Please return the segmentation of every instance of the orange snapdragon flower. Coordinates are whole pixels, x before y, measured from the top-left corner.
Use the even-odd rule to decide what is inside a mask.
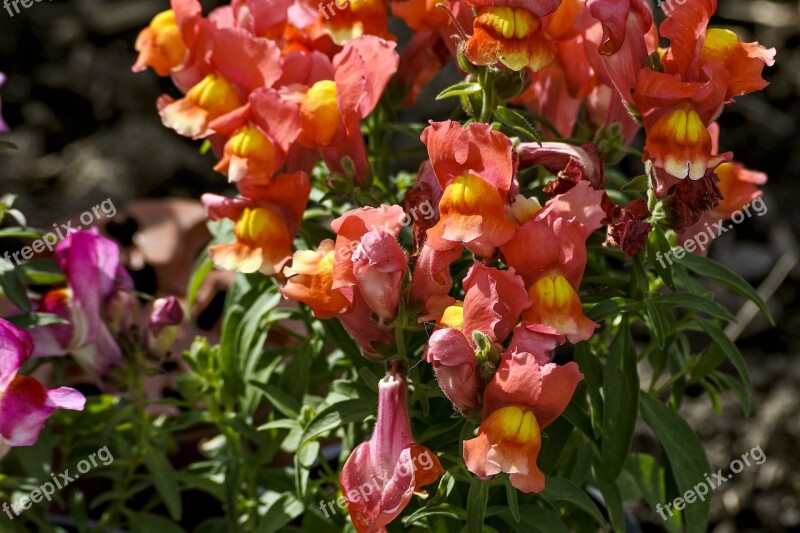
[[[427,231],[428,245],[441,251],[452,247],[452,243],[462,243],[475,253],[485,257],[491,256],[497,247],[507,242],[513,236],[515,224],[505,216],[512,182],[518,164],[509,139],[503,133],[492,131],[488,124],[474,123],[465,128],[455,121],[433,122],[422,134],[422,140],[427,146],[434,173],[444,191],[439,204],[440,221]]]
[[[545,476],[536,464],[542,441],[541,430],[558,418],[570,401],[576,388],[583,377],[575,361],[562,366],[548,362],[544,354],[509,350],[502,355],[502,361],[496,373],[484,392],[483,401],[483,417],[477,437],[463,443],[463,454],[467,468],[481,479],[488,479],[501,472],[508,472],[511,485],[523,492],[541,492],[545,486]]]
[[[210,194],[203,195],[202,200],[212,221],[226,218],[236,221],[234,229],[235,242],[216,245],[209,247],[209,255],[216,265],[222,269],[248,273],[259,271],[267,275],[276,274],[291,257],[293,239],[299,228],[310,191],[310,180],[304,172],[277,176],[271,184],[258,190],[251,198],[228,198]]]
[[[544,34],[542,18],[557,10],[561,0],[550,0],[538,2],[515,0],[500,2],[485,0],[473,0],[467,3],[477,8],[477,14],[473,24],[473,34],[465,44],[465,54],[470,61],[477,65],[487,65],[501,63],[511,70],[518,71],[527,67],[535,72],[552,63],[556,57],[556,48],[553,42]]]

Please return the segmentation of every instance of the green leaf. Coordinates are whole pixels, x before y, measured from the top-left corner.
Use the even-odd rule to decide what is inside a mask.
[[[630,473],[640,491],[651,508],[655,513],[659,505],[663,506],[667,499],[665,487],[665,475],[664,468],[659,465],[654,457],[648,454],[640,453],[632,453],[626,464],[626,471]],[[680,516],[676,514],[672,517],[668,517],[664,524],[669,530],[675,532],[680,531]]]
[[[649,393],[640,391],[640,406],[643,417],[661,443],[671,468],[671,472],[679,493],[683,494],[701,482],[710,468],[703,446],[691,427],[675,412]],[[705,501],[696,501],[686,506],[684,513],[687,531],[707,531],[709,503],[707,498]]]
[[[304,503],[289,493],[283,493],[269,506],[260,523],[257,533],[273,533],[278,531],[293,520],[302,514],[305,510]]]
[[[193,307],[199,290],[208,275],[213,269],[213,263],[208,254],[207,248],[204,248],[196,260],[191,273],[189,284],[187,290],[187,316],[192,316]]]
[[[267,398],[268,402],[285,416],[296,420],[299,416],[301,405],[299,401],[291,395],[278,387],[270,384],[263,384],[254,381],[250,383],[261,390]]]
[[[526,137],[535,142],[540,143],[544,140],[542,133],[532,126],[523,115],[511,109],[503,107],[498,107],[493,114],[497,120],[517,134]]]
[[[599,468],[600,476],[607,484],[613,484],[622,470],[630,450],[637,417],[637,405],[639,386],[636,355],[627,321],[623,321],[618,333],[609,348],[610,354],[605,366],[603,378],[603,390],[605,394],[605,402],[603,408],[603,430],[601,444],[601,454],[603,460]]]
[[[637,195],[644,192],[648,190],[649,186],[649,177],[645,174],[638,176],[627,183],[620,188],[620,191],[627,194],[632,194]]]
[[[728,310],[707,297],[690,293],[683,292],[681,293],[675,293],[659,295],[650,301],[655,304],[691,308],[705,313],[713,317],[730,322],[735,321],[735,317]]]
[[[355,422],[363,421],[374,412],[374,402],[370,399],[358,399],[354,400],[346,400],[329,405],[320,411],[307,425],[302,436],[301,443],[306,443],[329,431],[337,429],[347,424]]]
[[[518,497],[517,491],[511,484],[509,478],[505,477],[504,481],[506,492],[506,496],[508,504],[509,509],[516,522],[520,523],[520,517]],[[550,481],[550,477],[548,483],[548,485]]]
[[[579,487],[567,479],[555,476],[547,476],[545,490],[540,494],[544,499],[552,502],[565,501],[573,504],[587,513],[604,529],[606,529],[606,522],[593,500]]]
[[[488,501],[489,489],[489,484],[474,476],[471,481],[467,498],[467,529],[468,533],[481,533],[483,529],[484,518]]]
[[[177,525],[173,522],[161,516],[155,514],[144,512],[138,512],[126,511],[127,518],[129,519],[131,526],[131,533],[151,533],[155,531],[166,533],[183,533],[185,530]]]
[[[440,100],[453,97],[458,97],[464,95],[468,95],[477,93],[482,91],[480,84],[472,82],[461,82],[450,86],[442,91],[436,96],[436,100]]]
[[[517,529],[517,531],[532,531],[544,533],[570,533],[569,529],[557,514],[549,509],[532,505],[524,505],[520,507],[521,522],[524,528]],[[513,527],[517,527],[510,512],[501,512],[498,516],[504,519]]]
[[[701,319],[697,319],[697,323],[712,339],[723,355],[728,358],[736,369],[742,380],[746,390],[752,392],[752,382],[747,365],[742,355],[736,346],[717,325],[709,321]],[[693,380],[699,380],[709,372],[717,367],[721,362],[718,350],[709,350],[700,360],[693,371],[692,376]]]
[[[671,247],[661,227],[655,225],[647,241],[648,258],[651,264],[662,279],[671,289],[675,290],[676,286],[673,277],[671,268],[666,259],[669,255],[671,251]]]
[[[153,483],[164,502],[173,520],[180,521],[182,514],[182,500],[176,474],[170,462],[161,451],[151,447],[147,447],[145,455],[145,461],[152,478]]]
[[[712,372],[711,376],[721,382],[721,384],[730,389],[739,401],[743,409],[745,416],[750,416],[751,406],[751,392],[747,390],[735,379],[733,377],[721,372]]]
[[[596,322],[600,322],[607,318],[623,313],[634,306],[633,302],[627,299],[620,297],[613,297],[604,299],[586,311],[586,316],[590,319]]]
[[[612,527],[612,531],[623,532],[627,530],[622,497],[619,489],[616,483],[608,484],[600,481],[599,486],[609,518]]]
[[[10,322],[16,326],[23,329],[29,329],[48,325],[61,324],[68,324],[69,322],[55,314],[45,313],[31,313],[29,314],[23,314],[5,318]]]
[[[774,320],[765,303],[754,288],[746,281],[737,274],[731,271],[726,267],[719,263],[710,259],[693,254],[687,253],[680,263],[700,275],[714,280],[747,298],[757,305],[761,311],[773,326],[775,325]]]
[[[664,349],[666,342],[666,337],[665,330],[669,322],[665,320],[660,309],[649,300],[645,300],[644,303],[646,311],[651,327],[652,332],[660,349]]]
[[[34,239],[38,239],[43,235],[41,231],[32,228],[16,227],[11,227],[0,229],[0,238]]]
[[[408,526],[426,517],[439,516],[450,518],[462,522],[467,520],[467,513],[462,509],[449,504],[443,503],[444,504],[431,505],[425,506],[406,517],[401,520],[404,525]]]
[[[22,282],[19,270],[15,269],[10,263],[4,259],[0,259],[0,286],[8,299],[18,308],[29,313],[32,309],[25,287]]]

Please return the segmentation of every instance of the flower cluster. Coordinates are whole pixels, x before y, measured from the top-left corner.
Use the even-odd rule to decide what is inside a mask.
[[[443,393],[463,417],[480,423],[475,437],[463,442],[463,464],[482,480],[508,472],[511,484],[522,492],[542,492],[546,479],[537,463],[544,428],[564,412],[583,377],[577,363],[555,364],[552,359],[556,347],[588,341],[600,326],[584,315],[580,289],[589,256],[586,242],[604,226],[606,246],[619,248],[627,260],[642,252],[654,226],[661,223],[681,233],[700,223],[724,218],[757,196],[765,177],[731,162],[731,153],[719,154],[717,117],[732,98],[764,88],[763,66],[773,64],[774,50],[741,41],[730,31],[707,28],[717,0],[687,1],[658,27],[645,0],[468,0],[437,3],[420,0],[364,0],[315,6],[303,0],[237,0],[204,16],[197,0],[172,0],[172,9],[156,16],[138,38],[135,71],[148,67],[172,79],[185,96],[177,100],[164,95],[157,103],[163,123],[183,136],[207,140],[218,159],[215,168],[237,186],[240,197],[202,196],[211,220],[233,219],[235,242],[211,246],[210,256],[219,268],[276,276],[285,298],[306,304],[318,319],[337,319],[370,359],[386,362],[390,370],[380,383],[377,425],[371,439],[357,446],[341,471],[340,484],[356,529],[377,532],[398,516],[414,492],[443,473],[438,461],[422,471],[414,459],[431,451],[414,443],[409,415],[404,332],[423,322],[436,324],[421,355],[430,364]],[[407,105],[453,55],[466,80],[450,88],[471,118],[466,122],[432,120],[420,135],[428,154],[404,200],[408,209],[426,201],[435,205],[434,217],[412,224],[412,250],[402,246],[405,214],[400,205],[352,208],[330,223],[335,238],[305,242],[309,249],[293,249],[312,187],[309,175],[321,159],[330,174],[344,175],[367,188],[373,175],[361,122],[376,109],[393,76]],[[617,206],[607,191],[605,167],[643,125],[646,138],[644,153],[648,193]],[[531,126],[505,105],[523,105],[549,127],[548,141],[528,143],[501,133],[491,117],[519,132]],[[388,28],[387,9],[415,32],[400,58]],[[584,144],[557,141],[573,135],[582,116]],[[541,180],[522,180],[521,171],[537,166]],[[670,47],[659,49],[659,38],[669,39]]]
[[[197,0],[172,0],[172,9],[158,14],[137,39],[138,58],[132,70],[139,71],[151,66],[161,76],[169,75],[185,95],[177,100],[165,95],[157,101],[163,124],[188,138],[208,140],[219,158],[215,168],[236,185],[243,198],[232,200],[210,194],[203,197],[211,219],[229,218],[235,221],[235,242],[214,247],[209,251],[216,265],[227,270],[277,274],[292,254],[292,242],[298,230],[310,193],[309,173],[320,156],[331,171],[348,175],[357,182],[364,182],[369,171],[366,148],[359,124],[376,106],[389,81],[398,69],[399,58],[387,29],[386,9],[381,0],[353,3],[329,21],[314,6],[300,2],[291,10],[292,2],[244,0],[217,9],[204,18]]]

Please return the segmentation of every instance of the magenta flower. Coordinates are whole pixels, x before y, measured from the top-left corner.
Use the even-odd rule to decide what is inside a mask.
[[[9,128],[2,118],[2,114],[0,114],[0,132],[4,132],[9,131]],[[1,73],[0,74],[0,88],[5,83],[6,79],[6,78],[5,74]],[[2,103],[0,100],[0,112],[2,108]]]
[[[84,410],[85,398],[79,391],[66,387],[49,390],[45,388],[33,377],[18,374],[20,367],[32,356],[33,344],[31,337],[28,333],[17,328],[6,320],[0,319],[0,457],[9,447],[34,445],[46,421],[56,409]]]
[[[104,319],[108,318],[110,299],[117,289],[133,290],[133,282],[120,262],[118,246],[112,241],[99,235],[96,231],[78,231],[70,234],[55,247],[55,258],[68,279],[66,287],[50,290],[40,301],[38,311],[56,314],[70,323],[35,328],[32,333],[36,344],[35,356],[46,356],[70,354],[88,371],[95,376],[105,374],[109,367],[122,361],[122,352]]]

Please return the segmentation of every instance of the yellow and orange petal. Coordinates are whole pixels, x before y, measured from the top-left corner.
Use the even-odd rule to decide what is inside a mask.
[[[688,104],[683,104],[660,117],[648,132],[645,148],[646,158],[652,160],[658,168],[662,168],[671,175],[679,179],[689,178],[693,180],[701,179],[706,173],[707,169],[714,169],[726,157],[712,155],[712,140],[706,126],[696,111]]]
[[[579,296],[567,279],[559,273],[551,272],[534,282],[528,289],[528,295],[533,304],[522,314],[522,319],[530,329],[541,326],[560,335],[565,335],[573,344],[590,338],[598,325],[584,316]]]
[[[713,211],[725,218],[730,218],[736,212],[751,202],[761,194],[758,186],[767,182],[767,176],[763,173],[750,170],[738,163],[721,163],[716,169],[715,172],[719,179],[717,185],[723,197]]]
[[[290,299],[305,303],[311,307],[317,317],[324,319],[332,317],[347,311],[351,303],[342,295],[341,291],[333,289],[333,270],[335,255],[333,240],[325,240],[316,251],[307,250],[295,252],[291,266],[284,269],[284,274],[289,278],[283,290],[283,294]]]
[[[138,72],[150,67],[160,76],[168,76],[172,70],[180,66],[186,57],[187,49],[176,21],[175,14],[172,10],[167,10],[156,15],[148,26],[139,33],[135,45],[135,49],[139,54],[133,68],[133,72]]]
[[[481,423],[477,437],[464,442],[464,459],[468,469],[483,479],[503,472],[510,474],[510,482],[516,488],[524,492],[540,492],[544,489],[545,478],[536,463],[541,446],[541,434],[538,422],[532,410],[516,405],[509,405],[495,410]]]
[[[211,133],[207,128],[211,121],[243,106],[245,102],[241,99],[235,86],[223,76],[217,73],[211,73],[190,89],[182,99],[175,101],[161,99],[160,112],[164,124],[182,135],[193,138],[205,137]]]
[[[216,245],[209,248],[209,254],[215,265],[222,269],[248,273],[259,271],[267,275],[276,274],[292,254],[292,236],[283,219],[271,209],[263,207],[245,208],[234,227],[235,243]]]
[[[762,77],[763,66],[774,64],[775,49],[765,49],[757,43],[742,43],[734,32],[726,29],[710,29],[706,32],[700,52],[699,61],[701,66],[711,61],[717,61],[724,64],[730,75],[728,83],[726,99],[760,90],[769,85]]]
[[[465,54],[472,63],[479,65],[488,65],[500,62],[511,70],[518,71],[528,67],[535,72],[551,64],[556,59],[556,46],[541,32],[542,20],[531,12],[523,8],[515,8],[504,6],[488,6],[479,8],[473,26],[474,33],[466,43]]]
[[[336,82],[332,80],[322,80],[315,83],[304,96],[300,106],[300,110],[302,122],[302,129],[298,141],[305,146],[312,148],[330,145],[336,138],[342,124],[342,120],[338,106]]]
[[[428,230],[428,237],[443,239],[447,241],[464,243],[468,246],[477,248],[472,251],[481,255],[489,255],[493,252],[492,248],[504,244],[514,236],[515,224],[505,218],[505,200],[496,188],[481,178],[471,174],[454,179],[445,189],[440,202],[440,221],[432,228]]]
[[[259,182],[268,182],[278,168],[278,156],[275,146],[265,134],[258,128],[252,125],[246,125],[237,131],[225,144],[223,157],[213,169],[227,175],[230,182],[238,182],[245,178]]]
[[[388,31],[388,23],[387,6],[384,0],[335,0],[324,4],[325,8],[322,12],[322,24],[336,45],[342,45],[363,35],[372,35],[389,40],[395,39]]]

